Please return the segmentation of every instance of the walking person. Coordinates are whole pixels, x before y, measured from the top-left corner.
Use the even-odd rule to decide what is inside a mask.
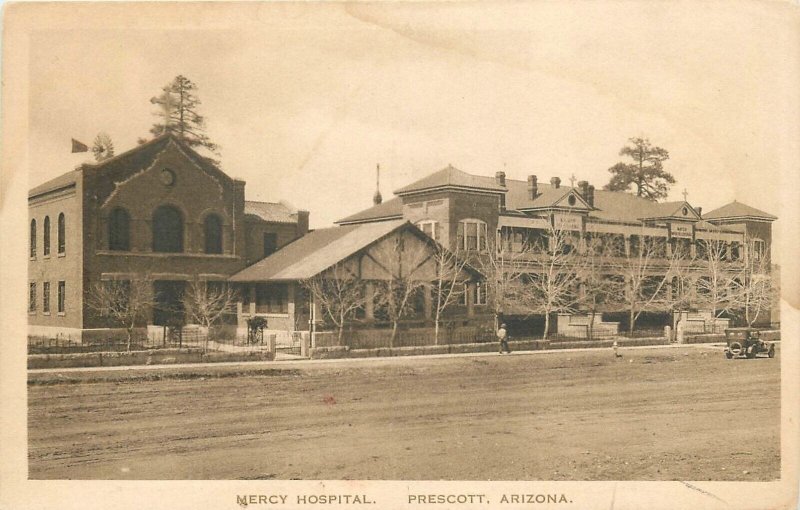
[[[499,352],[501,355],[504,351],[507,353],[511,353],[508,342],[507,326],[503,322],[497,332],[497,336],[499,341]]]

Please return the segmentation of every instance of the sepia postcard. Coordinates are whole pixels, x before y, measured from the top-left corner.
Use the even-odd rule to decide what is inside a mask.
[[[795,1],[577,1],[540,2],[13,2],[4,4],[2,51],[2,172],[0,176],[0,308],[3,336],[0,340],[0,509],[527,509],[790,509],[798,506],[798,445],[800,105],[800,7]]]

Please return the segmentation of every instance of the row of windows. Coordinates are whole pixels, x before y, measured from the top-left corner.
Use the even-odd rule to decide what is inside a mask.
[[[284,314],[288,313],[288,289],[286,285],[282,284],[255,284],[255,297],[256,313],[269,313]],[[248,307],[251,301],[249,292],[246,288],[242,294],[243,298],[243,306]]]
[[[457,228],[457,232],[456,249],[468,251],[485,251],[487,247],[487,224],[483,221],[471,219],[459,221]],[[439,222],[432,220],[424,220],[415,224],[427,235],[437,241],[441,241],[442,237],[442,228]]]
[[[60,213],[57,220],[57,250],[60,255],[65,253],[65,217],[64,213]],[[45,216],[43,223],[43,254],[46,258],[51,252],[51,222],[49,216]],[[32,219],[30,225],[30,257],[34,259],[37,255],[37,223],[36,219]]]
[[[184,252],[184,219],[180,210],[172,206],[164,205],[159,207],[154,211],[152,219],[152,248],[153,252],[172,253]],[[123,208],[119,207],[112,210],[108,218],[108,245],[110,250],[117,251],[130,251],[131,243],[131,220],[128,211]],[[211,213],[206,216],[203,223],[204,241],[204,252],[210,254],[223,254],[223,222],[219,215]]]
[[[42,287],[42,310],[44,314],[49,314],[51,310],[51,282],[43,282]],[[57,313],[65,313],[65,289],[65,281],[57,281]],[[37,282],[29,282],[29,302],[28,311],[32,313],[37,311]]]
[[[655,258],[665,258],[669,249],[682,258],[706,258],[710,249],[715,250],[715,256],[722,260],[735,261],[741,259],[741,242],[708,241],[700,239],[693,242],[691,239],[675,238],[668,240],[662,237],[630,235],[628,239],[628,248],[632,256],[639,256],[641,251]],[[562,243],[562,251],[568,252],[590,244],[607,256],[626,257],[626,240],[624,234],[603,234],[587,233],[582,236],[577,233],[573,236],[566,236]],[[505,249],[519,253],[528,251],[535,252],[545,252],[548,248],[548,232],[540,229],[513,228],[504,230]],[[756,241],[756,249],[753,253],[757,260],[764,252],[764,241]],[[691,252],[694,245],[694,254]]]

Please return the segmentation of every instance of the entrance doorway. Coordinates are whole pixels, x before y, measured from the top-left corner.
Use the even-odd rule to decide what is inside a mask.
[[[185,314],[183,300],[186,285],[185,281],[156,280],[154,283],[155,306],[153,312],[153,323],[156,325],[166,326],[176,321],[183,323]]]

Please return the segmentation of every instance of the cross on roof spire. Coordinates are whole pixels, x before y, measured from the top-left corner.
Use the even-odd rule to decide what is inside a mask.
[[[573,174],[569,177],[570,182],[570,186],[573,187],[574,187],[575,181],[576,181],[576,177],[573,172]]]
[[[688,192],[686,189],[685,187],[682,193],[684,201],[686,201],[687,200]]]

